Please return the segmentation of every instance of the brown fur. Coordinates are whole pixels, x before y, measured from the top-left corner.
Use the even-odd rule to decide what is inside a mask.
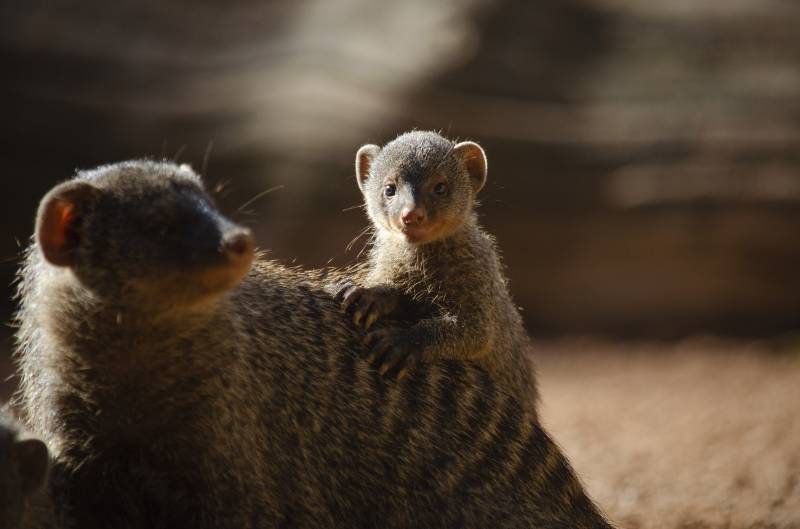
[[[56,459],[54,495],[59,506],[70,509],[81,528],[416,527],[607,528],[564,458],[533,417],[480,369],[454,361],[436,361],[397,383],[387,383],[363,361],[360,335],[324,288],[335,279],[333,271],[302,272],[259,258],[235,287],[252,252],[245,232],[216,212],[192,171],[165,163],[129,162],[82,173],[44,198],[40,212],[46,219],[65,189],[74,191],[75,222],[67,226],[66,247],[38,234],[21,274],[17,360],[22,374],[19,400],[31,428],[46,439]],[[210,284],[195,280],[203,267],[228,267],[227,281]],[[174,285],[162,279],[171,275],[183,281]],[[160,289],[140,288],[155,281]]]
[[[354,316],[357,323],[366,322],[367,327],[379,318],[409,310],[403,299],[410,299],[429,308],[409,329],[372,331],[369,341],[378,345],[373,358],[386,371],[401,371],[389,364],[418,360],[429,361],[447,358],[472,361],[484,368],[520,401],[535,403],[537,396],[534,373],[528,356],[529,342],[522,320],[509,292],[507,281],[494,239],[478,226],[474,211],[475,197],[486,179],[486,161],[482,148],[471,142],[455,143],[433,132],[416,131],[403,134],[382,148],[373,145],[360,148],[356,161],[357,177],[375,233],[366,277],[360,280],[362,287],[342,291],[345,307],[355,306]],[[411,217],[404,222],[404,213]]]
[[[27,437],[14,419],[4,411],[0,409],[0,529],[54,529],[58,526],[55,520],[53,507],[46,486],[46,482],[49,459],[47,448],[41,441]]]

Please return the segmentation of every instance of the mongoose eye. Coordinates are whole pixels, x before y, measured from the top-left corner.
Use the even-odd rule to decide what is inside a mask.
[[[444,183],[438,183],[434,188],[434,192],[439,195],[440,195],[444,194],[447,190],[447,185]]]
[[[392,184],[389,184],[385,186],[384,191],[384,195],[387,197],[391,197],[395,195],[396,191],[396,185]]]

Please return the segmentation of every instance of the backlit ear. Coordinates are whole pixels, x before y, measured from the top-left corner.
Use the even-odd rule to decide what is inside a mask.
[[[470,176],[475,194],[481,190],[485,183],[487,176],[487,159],[484,150],[476,143],[470,141],[466,141],[456,144],[453,150],[454,154],[462,161]]]
[[[78,224],[82,215],[86,212],[97,190],[91,184],[81,181],[71,181],[60,185],[53,189],[43,198],[39,208],[36,226],[36,238],[40,248],[46,260],[51,263],[58,266],[70,266],[74,264],[74,253],[79,243]]]
[[[357,183],[363,194],[364,191],[364,185],[368,179],[370,170],[374,160],[380,151],[380,147],[373,144],[368,144],[361,147],[358,151],[356,157],[355,164]]]
[[[41,441],[37,439],[27,439],[15,443],[13,448],[19,471],[19,475],[21,480],[21,487],[24,494],[30,494],[42,487],[46,479],[49,463],[49,454],[46,445]]]

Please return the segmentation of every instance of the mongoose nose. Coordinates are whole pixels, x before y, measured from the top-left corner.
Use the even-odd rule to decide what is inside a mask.
[[[407,225],[419,223],[425,220],[425,211],[421,208],[417,207],[410,210],[404,210],[402,216],[403,225]]]
[[[242,228],[232,232],[224,236],[222,244],[223,252],[227,254],[231,259],[236,259],[251,258],[254,251],[255,243],[252,235],[249,229]]]

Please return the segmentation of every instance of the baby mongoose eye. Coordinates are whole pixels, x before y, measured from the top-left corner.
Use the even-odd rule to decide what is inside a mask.
[[[396,191],[396,185],[394,184],[387,184],[384,188],[384,195],[387,197],[392,197],[395,195]]]
[[[447,190],[447,185],[444,183],[438,183],[434,188],[434,192],[439,195],[443,195]]]

